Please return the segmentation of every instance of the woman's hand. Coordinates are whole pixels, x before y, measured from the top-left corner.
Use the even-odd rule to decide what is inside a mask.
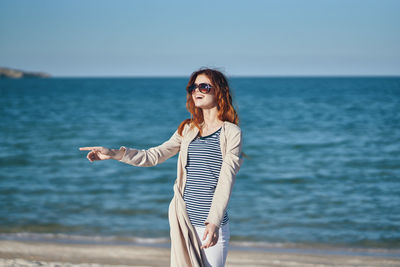
[[[118,153],[119,150],[109,149],[104,147],[98,146],[94,147],[81,147],[78,149],[83,150],[91,150],[87,155],[88,160],[92,162],[96,160],[102,160],[113,159],[120,160],[122,157],[122,153]]]
[[[209,237],[207,243],[201,246],[201,248],[207,248],[213,246],[217,243],[219,236],[219,227],[211,223],[208,223],[206,226],[202,240],[204,241],[206,238],[208,234]]]

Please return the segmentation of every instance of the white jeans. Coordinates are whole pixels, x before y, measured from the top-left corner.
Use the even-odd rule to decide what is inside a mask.
[[[223,225],[219,228],[219,235],[217,243],[213,246],[206,248],[201,249],[201,252],[205,260],[204,265],[207,267],[224,267],[226,260],[228,251],[230,236],[229,220],[227,224]],[[205,227],[194,226],[198,236],[202,243],[203,244],[207,244],[209,236],[207,236],[205,240],[202,240],[205,231]]]

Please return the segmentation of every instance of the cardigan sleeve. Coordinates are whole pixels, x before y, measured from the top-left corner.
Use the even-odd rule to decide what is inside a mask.
[[[140,150],[123,146],[120,147],[120,150],[125,150],[123,157],[119,161],[132,165],[140,167],[149,167],[154,166],[163,162],[169,158],[175,155],[179,152],[182,138],[178,133],[177,129],[170,138],[170,139],[158,146]]]
[[[235,180],[237,174],[243,161],[242,154],[242,133],[240,128],[236,128],[237,130],[227,136],[226,145],[226,152],[221,167],[220,175],[214,194],[212,202],[208,216],[204,224],[212,223],[219,227],[220,227],[222,221],[228,204]]]

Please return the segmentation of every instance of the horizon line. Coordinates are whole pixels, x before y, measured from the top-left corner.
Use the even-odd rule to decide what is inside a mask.
[[[395,78],[400,77],[400,74],[319,74],[305,74],[301,75],[297,74],[279,74],[277,75],[225,75],[229,78],[304,78],[333,78],[338,77],[336,78],[345,77],[378,77],[376,78],[383,77],[391,77]],[[61,75],[51,75],[51,76],[47,78],[187,78],[191,75],[108,75],[89,75],[85,76]]]

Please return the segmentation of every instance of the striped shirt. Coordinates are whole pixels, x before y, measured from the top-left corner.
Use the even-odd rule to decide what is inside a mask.
[[[220,136],[221,128],[215,132],[205,137],[198,136],[189,144],[188,151],[188,159],[186,168],[187,172],[186,185],[184,191],[183,198],[186,204],[187,212],[192,225],[197,226],[205,227],[204,223],[208,216],[216,186],[219,178],[222,162],[222,155],[220,147]],[[226,210],[221,225],[225,225],[228,221],[228,215]]]

